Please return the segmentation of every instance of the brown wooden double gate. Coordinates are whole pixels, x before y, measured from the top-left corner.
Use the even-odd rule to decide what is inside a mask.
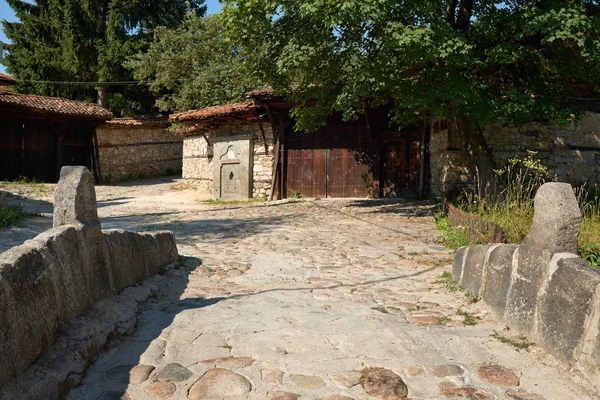
[[[311,133],[293,131],[286,134],[286,152],[284,165],[285,191],[288,197],[300,196],[305,197],[395,197],[413,193],[417,191],[420,161],[420,142],[417,134],[396,134],[394,138],[373,137],[364,123],[344,122],[330,122],[326,127]]]

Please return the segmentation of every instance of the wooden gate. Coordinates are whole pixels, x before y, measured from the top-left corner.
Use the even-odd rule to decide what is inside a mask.
[[[286,193],[288,198],[299,194],[304,197],[375,197],[378,193],[378,181],[373,177],[377,175],[378,159],[375,142],[369,132],[364,121],[346,122],[339,120],[330,120],[326,127],[310,133],[291,131],[286,136]]]
[[[63,129],[59,123],[54,123],[40,119],[14,118],[0,118],[0,180],[13,180],[22,177],[34,179],[45,182],[56,182],[61,167],[67,165],[83,165],[90,168],[91,164],[91,140],[93,128],[86,126],[70,126]],[[58,136],[61,131],[63,136]]]
[[[380,196],[385,197],[418,196],[418,187],[420,164],[420,146],[419,135],[416,133],[403,133],[397,138],[387,143],[383,148],[381,160],[382,164],[381,170],[382,172],[380,185],[381,189]]]
[[[18,128],[18,121],[12,120],[0,120],[0,180],[11,180],[16,179],[21,175],[23,136],[23,130]]]

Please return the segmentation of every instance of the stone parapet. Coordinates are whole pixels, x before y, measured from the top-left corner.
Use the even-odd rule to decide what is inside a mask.
[[[534,224],[529,234],[520,246],[511,245],[473,246],[461,248],[454,259],[453,276],[466,290],[479,295],[508,326],[541,344],[551,353],[574,366],[598,389],[600,380],[600,270],[592,268],[576,254],[581,215],[570,185],[561,183],[549,183],[542,186],[535,197],[535,207]]]
[[[165,231],[146,233],[137,233],[122,231],[101,231],[97,214],[95,193],[91,173],[84,167],[64,167],[55,194],[55,227],[20,245],[0,254],[0,366],[0,387],[12,379],[25,372],[39,356],[51,346],[64,326],[95,303],[143,280],[155,274],[159,268],[177,260],[178,254],[173,233]]]

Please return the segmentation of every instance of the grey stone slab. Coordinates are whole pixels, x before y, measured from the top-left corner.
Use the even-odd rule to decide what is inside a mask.
[[[483,275],[484,264],[488,251],[493,247],[490,245],[476,245],[470,246],[465,259],[462,275],[460,282],[461,286],[467,291],[474,294],[479,295],[481,294]]]
[[[533,225],[531,230],[520,246],[518,252],[518,266],[513,274],[513,281],[509,292],[505,316],[509,325],[524,333],[533,332],[539,290],[546,278],[547,266],[555,253],[578,253],[578,238],[581,221],[581,215],[577,201],[569,184],[553,182],[542,185],[535,197],[535,208]]]
[[[482,290],[482,298],[494,311],[500,315],[504,314],[508,294],[511,282],[513,257],[518,247],[515,245],[501,245],[492,250],[488,258]]]
[[[453,261],[452,276],[455,281],[460,282],[463,271],[465,260],[469,250],[469,246],[462,246],[457,252],[455,256]]]
[[[577,257],[564,258],[554,258],[550,264],[551,272],[539,312],[537,323],[539,334],[544,343],[555,354],[570,362],[576,361],[574,351],[580,344],[585,332],[586,318],[591,314],[595,291],[600,285],[600,270],[589,267],[584,261]]]
[[[90,172],[86,167],[78,166],[66,166],[61,169],[59,184],[57,184],[54,195],[54,218],[53,223],[54,227],[81,224],[90,229],[101,230],[100,222],[98,217],[97,208],[96,194],[94,186],[94,180]]]

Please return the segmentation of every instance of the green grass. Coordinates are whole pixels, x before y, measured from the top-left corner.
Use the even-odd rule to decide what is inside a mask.
[[[475,243],[469,240],[468,236],[466,231],[462,229],[458,229],[452,226],[448,218],[448,217],[439,215],[436,219],[436,225],[441,234],[442,238],[442,242],[450,249],[455,251],[464,246],[470,245]]]
[[[445,288],[451,292],[456,292],[464,290],[460,287],[460,286],[457,281],[454,280],[451,273],[449,272],[445,272],[441,274],[441,276],[433,283],[443,285]]]
[[[19,206],[15,206],[0,204],[0,228],[3,228],[19,224],[23,221],[28,217],[34,216],[38,214],[30,213],[25,211]]]
[[[497,331],[494,331],[494,334],[490,335],[492,337],[498,340],[502,343],[507,344],[515,348],[517,351],[524,350],[530,352],[529,347],[535,344],[529,341],[525,336],[519,336],[517,340],[500,335]]]
[[[9,188],[15,186],[25,187],[31,190],[36,190],[41,193],[45,193],[49,191],[49,189],[46,184],[38,181],[35,179],[21,177],[13,181],[0,181],[0,188]]]
[[[461,310],[457,310],[457,315],[459,315],[463,317],[463,325],[468,326],[473,326],[478,324],[478,323],[481,319],[480,317],[474,316],[465,311]]]
[[[432,283],[439,284],[443,285],[445,289],[451,292],[464,292],[465,296],[470,303],[475,303],[479,301],[480,297],[463,289],[458,282],[454,280],[450,272],[443,272],[437,280]]]

